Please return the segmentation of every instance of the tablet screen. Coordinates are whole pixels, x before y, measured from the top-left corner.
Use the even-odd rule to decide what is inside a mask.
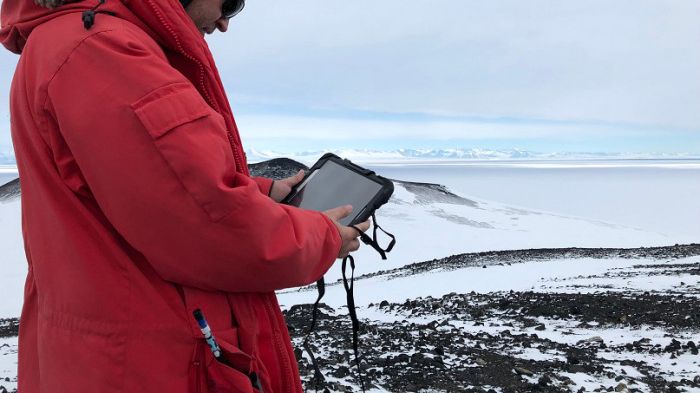
[[[347,217],[339,221],[343,225],[347,225],[362,212],[363,208],[371,201],[382,188],[380,184],[365,177],[328,159],[323,166],[311,173],[299,188],[298,192],[291,198],[289,204],[298,207],[312,210],[323,211],[347,204],[353,205],[353,212]]]

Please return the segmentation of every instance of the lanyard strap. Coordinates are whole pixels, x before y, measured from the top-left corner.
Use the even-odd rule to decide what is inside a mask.
[[[377,222],[375,214],[376,213],[372,213],[372,222],[374,223],[373,234],[372,238],[371,238],[354,225],[352,227],[356,229],[360,235],[362,242],[370,246],[378,252],[383,260],[387,260],[386,254],[392,250],[396,243],[396,239],[394,235],[385,231]],[[391,238],[391,241],[387,247],[383,249],[378,243],[377,238],[377,230],[379,229],[386,235]]]
[[[354,278],[355,262],[353,256],[349,255],[342,260],[342,271],[343,283],[346,293],[346,297],[347,305],[352,324],[352,343],[355,360],[358,372],[358,378],[363,392],[365,392],[365,385],[360,364],[359,349],[359,335],[360,323],[357,317],[354,295]],[[310,358],[314,370],[313,385],[316,393],[320,384],[323,388],[323,393],[330,393],[329,389],[325,386],[325,379],[318,365],[309,343],[309,339],[315,329],[317,318],[319,304],[325,293],[325,281],[323,277],[317,281],[317,287],[318,295],[312,310],[312,321],[303,342],[303,346]],[[373,235],[371,238],[357,227],[353,225],[352,227],[357,230],[363,243],[369,245],[378,252],[383,260],[387,259],[386,254],[392,250],[396,243],[395,236],[387,232],[377,224],[376,215],[372,213],[372,220],[374,224]],[[379,229],[392,239],[387,248],[382,248],[377,241],[377,230]],[[349,280],[346,275],[347,261],[350,261],[351,273]]]
[[[318,295],[312,309],[312,321],[303,342],[303,347],[309,355],[313,369],[314,369],[313,385],[316,392],[318,392],[318,386],[320,385],[324,387],[323,393],[331,393],[326,386],[325,388],[325,378],[318,365],[314,354],[309,343],[309,339],[315,328],[318,312],[318,307],[322,298],[325,294],[325,281],[323,276],[317,282],[317,287]]]
[[[365,387],[360,364],[359,349],[359,333],[360,323],[357,317],[354,296],[354,276],[355,264],[354,259],[350,254],[342,260],[342,270],[343,282],[346,293],[347,305],[352,324],[352,343],[356,365],[357,367],[358,377],[362,391],[365,392]],[[349,283],[346,275],[346,267],[348,260],[350,262],[351,272]]]

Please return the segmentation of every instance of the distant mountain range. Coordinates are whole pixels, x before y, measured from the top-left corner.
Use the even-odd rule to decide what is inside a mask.
[[[360,149],[313,150],[298,152],[282,152],[266,150],[247,149],[246,153],[249,163],[256,163],[276,158],[288,158],[308,164],[313,163],[325,153],[330,152],[353,161],[369,163],[420,161],[478,160],[570,160],[593,159],[700,159],[700,154],[680,153],[616,153],[594,152],[535,152],[516,148],[505,150],[495,150],[475,148],[456,148],[452,149],[407,149],[385,150]],[[10,150],[0,151],[0,165],[16,165],[14,151]]]
[[[530,159],[545,160],[601,159],[682,159],[699,158],[700,155],[685,153],[616,153],[594,152],[553,152],[546,153],[530,151],[516,148],[507,150],[494,150],[474,148],[467,149],[461,148],[454,149],[408,149],[386,150],[356,149],[320,150],[286,153],[271,151],[263,151],[252,149],[246,150],[247,157],[249,162],[260,162],[275,158],[287,157],[301,162],[310,163],[314,162],[325,153],[330,152],[357,162],[385,162],[408,161],[467,160],[526,160]]]

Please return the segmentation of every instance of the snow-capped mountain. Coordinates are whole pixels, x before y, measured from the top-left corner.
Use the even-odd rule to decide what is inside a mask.
[[[309,164],[314,162],[324,154],[329,152],[356,162],[369,163],[456,160],[564,160],[591,159],[680,159],[693,158],[698,156],[688,153],[617,153],[595,152],[535,152],[517,148],[505,150],[497,150],[474,148],[453,148],[451,149],[405,149],[385,150],[363,149],[341,149],[311,150],[293,153],[251,149],[246,151],[249,162],[254,163],[282,157],[286,157]]]
[[[700,154],[684,153],[618,153],[596,152],[535,152],[523,149],[515,148],[504,150],[473,148],[419,149],[402,149],[388,150],[366,149],[339,149],[309,150],[297,152],[284,152],[269,150],[260,150],[252,148],[246,150],[246,155],[249,163],[256,163],[282,157],[290,158],[306,164],[312,164],[325,153],[332,153],[359,163],[419,162],[442,161],[457,161],[480,160],[487,161],[510,160],[558,160],[609,159],[613,160],[632,159],[691,159],[700,158]],[[17,164],[13,149],[10,148],[4,151],[0,150],[0,165],[13,166]]]

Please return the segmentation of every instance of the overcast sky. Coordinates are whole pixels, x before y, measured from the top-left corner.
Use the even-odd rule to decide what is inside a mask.
[[[522,148],[542,151],[700,152],[700,22],[700,1],[696,0],[569,0],[512,0],[490,1],[454,0],[313,1],[249,0],[243,13],[232,20],[229,32],[208,37],[247,148],[287,151],[343,147],[384,149],[430,147]],[[16,57],[6,51],[0,53],[0,146],[9,145],[7,95]]]

